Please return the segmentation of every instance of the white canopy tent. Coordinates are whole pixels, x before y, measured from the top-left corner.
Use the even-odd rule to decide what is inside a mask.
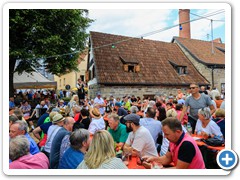
[[[56,89],[57,87],[57,82],[55,81],[51,81],[46,78],[42,75],[36,71],[34,71],[30,73],[28,73],[24,71],[22,74],[18,74],[16,71],[14,74],[13,83],[14,81],[14,89],[43,89],[52,88]]]

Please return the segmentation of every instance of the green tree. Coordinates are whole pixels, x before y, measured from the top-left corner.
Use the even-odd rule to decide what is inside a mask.
[[[62,74],[72,70],[77,70],[77,60],[79,53],[84,50],[88,34],[86,33],[86,29],[93,20],[89,19],[87,16],[88,10],[72,9],[10,9],[9,12],[9,75],[9,91],[11,97],[14,93],[13,84],[13,76],[14,72],[22,73],[24,71],[29,72],[33,71],[34,68],[39,66],[38,60],[41,58],[44,59],[45,68],[50,72],[57,75]],[[17,60],[20,60],[18,64],[16,67]]]

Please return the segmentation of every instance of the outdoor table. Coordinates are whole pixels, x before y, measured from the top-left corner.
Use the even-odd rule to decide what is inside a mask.
[[[195,137],[195,142],[196,142],[198,146],[205,146],[209,149],[213,150],[220,151],[224,149],[225,149],[225,145],[221,146],[212,146],[208,145],[204,142],[200,139],[202,139],[204,138],[195,134],[190,135],[194,138],[195,136],[196,138]]]
[[[145,167],[144,166],[137,163],[138,157],[136,156],[131,156],[131,158],[129,158],[127,167],[129,168],[127,169],[145,169]]]

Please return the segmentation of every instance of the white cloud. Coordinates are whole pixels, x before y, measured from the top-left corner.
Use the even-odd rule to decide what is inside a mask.
[[[96,20],[89,28],[90,31],[94,31],[113,34],[129,36],[134,37],[147,33],[162,29],[173,25],[178,23],[178,10],[164,9],[160,10],[152,9],[137,10],[123,9],[124,10],[116,9],[107,9],[93,10],[89,9],[89,17]],[[191,37],[195,39],[201,39],[206,40],[207,34],[211,34],[210,20],[203,19],[191,23]],[[174,27],[174,28],[164,31],[155,34],[150,36],[144,37],[146,39],[150,39],[170,42],[173,36],[179,36],[179,27]],[[216,10],[191,10],[191,14],[193,12],[196,14],[203,16],[210,13],[218,11]],[[224,22],[214,21],[213,26],[214,29],[224,25]],[[224,19],[224,13],[222,13],[208,18],[217,19]],[[195,19],[200,17],[191,15],[191,19]]]

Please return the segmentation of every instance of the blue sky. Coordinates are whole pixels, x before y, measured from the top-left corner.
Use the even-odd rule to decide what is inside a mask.
[[[96,9],[98,10],[89,9],[89,17],[95,20],[89,28],[88,31],[94,31],[127,36],[136,37],[140,35],[164,28],[178,24],[179,21],[178,16],[178,9],[134,9]],[[211,19],[213,19],[213,38],[221,38],[224,43],[225,41],[225,12],[219,14],[193,22],[191,24],[191,37],[194,39],[206,40],[211,40]],[[179,36],[179,27],[177,27],[149,36],[144,37],[145,39],[149,39],[170,42],[173,36]],[[200,16],[204,16],[207,14],[218,11],[220,9],[190,9],[190,20],[197,19],[200,17],[191,14],[195,14]]]

